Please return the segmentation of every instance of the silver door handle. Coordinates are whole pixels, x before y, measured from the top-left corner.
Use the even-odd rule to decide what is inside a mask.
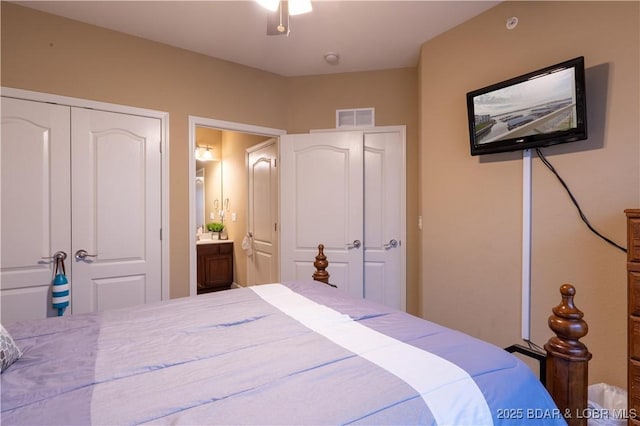
[[[388,244],[385,244],[384,247],[386,249],[395,248],[399,246],[399,242],[395,239],[391,239]]]
[[[82,249],[81,249],[77,251],[74,256],[76,260],[84,260],[88,257],[91,257],[96,258],[97,256],[97,254],[93,255],[89,254],[86,250]]]
[[[66,252],[62,251],[59,251],[55,253],[50,257],[42,257],[42,259],[50,259],[58,261],[59,260],[66,260],[67,256]]]
[[[352,244],[347,244],[347,249],[351,249],[355,248],[358,249],[361,245],[361,241],[357,239],[355,240],[354,240]]]

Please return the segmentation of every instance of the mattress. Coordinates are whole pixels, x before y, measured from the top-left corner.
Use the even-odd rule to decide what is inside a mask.
[[[249,287],[109,311],[17,323],[6,327],[24,354],[1,375],[1,424],[94,425],[163,424],[236,424],[240,425],[401,424],[480,425],[485,424],[566,424],[550,397],[528,366],[502,349],[464,334],[393,309],[349,296],[337,289],[315,282],[293,282]]]

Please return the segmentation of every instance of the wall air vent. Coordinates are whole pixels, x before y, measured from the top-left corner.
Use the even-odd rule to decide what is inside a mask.
[[[345,128],[368,127],[375,127],[375,108],[362,108],[358,109],[340,109],[336,110],[336,128]]]

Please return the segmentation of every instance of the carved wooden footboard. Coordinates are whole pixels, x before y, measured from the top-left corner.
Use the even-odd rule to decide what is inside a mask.
[[[570,426],[587,424],[587,412],[588,361],[593,357],[587,348],[579,339],[585,336],[588,331],[588,325],[583,319],[583,313],[574,305],[575,288],[569,284],[564,284],[560,287],[561,303],[552,309],[553,314],[549,317],[548,325],[555,334],[544,346],[546,353],[546,387],[558,407]],[[314,280],[333,286],[329,281],[330,276],[327,270],[329,263],[324,253],[324,245],[320,244],[314,264],[316,269],[312,276]]]
[[[588,325],[583,319],[583,314],[574,304],[575,288],[569,284],[565,284],[560,287],[562,298],[561,303],[552,309],[553,314],[549,318],[548,323],[555,336],[551,337],[544,346],[547,353],[547,370],[546,387],[570,426],[587,424],[587,416],[585,412],[587,407],[588,363],[592,356],[585,345],[578,340],[588,333]]]

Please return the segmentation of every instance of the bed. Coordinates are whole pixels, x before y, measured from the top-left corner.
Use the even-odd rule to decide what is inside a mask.
[[[565,415],[528,366],[502,349],[459,332],[380,305],[348,296],[338,289],[310,279],[305,281],[255,286],[115,310],[11,324],[7,330],[23,354],[1,374],[2,424],[95,425],[156,424],[432,424],[447,425],[516,424],[565,424]],[[326,262],[319,253],[317,277],[327,281]]]

